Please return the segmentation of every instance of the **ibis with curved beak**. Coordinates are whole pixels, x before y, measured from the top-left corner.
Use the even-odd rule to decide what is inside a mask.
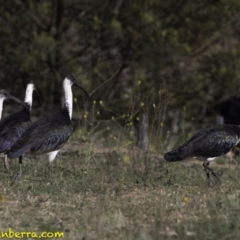
[[[209,167],[210,162],[217,157],[224,155],[234,148],[240,141],[240,126],[236,125],[230,125],[226,124],[224,125],[219,125],[204,129],[201,130],[195,134],[195,135],[182,145],[176,149],[169,152],[165,153],[164,157],[167,161],[172,162],[181,161],[187,158],[199,158],[204,160],[203,165],[209,183],[210,185],[210,174],[212,174],[215,178],[218,183],[221,183],[220,179],[217,173],[213,169]]]
[[[47,153],[48,155],[49,164],[54,160],[58,152],[68,140],[71,135],[73,131],[73,127],[71,122],[72,114],[73,97],[72,92],[72,87],[73,85],[78,87],[85,93],[89,100],[91,100],[87,92],[80,86],[78,84],[75,79],[72,75],[68,74],[63,80],[64,102],[63,107],[61,111],[55,114],[41,119],[33,123],[26,131],[7,152],[7,155],[9,159],[19,158],[19,172],[15,179],[15,182],[19,180],[22,174],[22,154],[40,154]]]
[[[29,84],[28,82],[26,89],[24,102],[27,107],[28,108],[25,107],[21,110],[17,112],[12,114],[0,121],[0,153],[4,153],[12,147],[12,146],[20,137],[30,126],[32,124],[30,114],[30,112],[32,108],[32,95],[34,90],[38,94],[34,84],[35,83],[31,82]],[[4,163],[5,168],[9,173],[9,166],[8,162],[7,155],[5,153]]]

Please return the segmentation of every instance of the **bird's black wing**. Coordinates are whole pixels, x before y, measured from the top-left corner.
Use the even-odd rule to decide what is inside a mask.
[[[65,143],[73,132],[73,129],[72,125],[66,125],[59,127],[53,129],[43,136],[42,135],[42,139],[33,144],[30,150],[31,153],[44,153],[60,149]]]
[[[226,153],[232,149],[237,143],[239,135],[239,127],[232,125],[221,125],[201,130],[197,133],[185,143],[176,149],[165,154],[164,157],[167,161],[180,161],[186,158],[196,156],[209,158],[212,157],[216,157]]]
[[[31,124],[30,116],[30,112],[24,108],[20,111],[9,116],[0,121],[0,152],[6,152],[16,141],[26,130]]]
[[[33,124],[20,138],[12,147],[7,153],[9,158],[15,158],[20,156],[25,153],[35,153],[39,154],[48,152],[59,149],[68,139],[73,132],[73,128],[69,120],[61,120],[56,117],[45,118],[38,121]]]
[[[33,123],[30,121],[26,121],[28,122],[16,123],[9,128],[8,131],[5,132],[0,135],[0,152],[5,152],[12,147],[12,146],[21,136],[31,125]]]
[[[30,121],[30,112],[27,110],[24,109],[20,111],[9,116],[5,118],[0,121],[0,137],[3,133],[4,134],[16,125],[16,124],[28,121]],[[26,112],[27,111],[29,112]]]
[[[225,154],[231,150],[238,142],[238,138],[236,134],[227,134],[229,133],[223,130],[221,131],[213,131],[208,134],[204,134],[201,138],[202,139],[195,140],[189,143],[187,147],[188,147],[188,150],[189,156],[196,156],[208,158],[221,156],[221,155]]]

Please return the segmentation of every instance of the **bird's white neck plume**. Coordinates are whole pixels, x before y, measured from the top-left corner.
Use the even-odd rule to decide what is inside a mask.
[[[3,104],[4,100],[5,99],[0,97],[0,121],[2,117]]]
[[[33,83],[29,83],[27,86],[25,94],[25,97],[24,102],[28,104],[30,108],[31,111],[32,107],[32,96],[34,89],[34,85]]]
[[[66,78],[65,78],[63,82],[64,98],[64,106],[68,111],[70,120],[72,117],[72,113],[73,99],[72,90],[71,88],[72,84],[70,80]]]

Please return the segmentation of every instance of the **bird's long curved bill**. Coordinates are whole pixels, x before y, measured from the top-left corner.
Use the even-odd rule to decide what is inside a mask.
[[[41,104],[41,100],[38,92],[36,88],[35,87],[34,92],[37,97],[40,104]]]
[[[29,110],[29,106],[22,101],[15,97],[11,95],[10,96],[9,94],[8,99],[10,99],[22,105],[27,109]]]
[[[90,100],[91,100],[89,95],[85,89],[79,85],[77,84],[79,83],[74,83],[74,85],[81,89],[85,94],[90,102]]]

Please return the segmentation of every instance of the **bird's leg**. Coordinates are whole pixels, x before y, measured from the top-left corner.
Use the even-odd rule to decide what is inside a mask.
[[[203,164],[204,170],[205,170],[208,182],[209,187],[210,185],[210,177],[209,166],[208,168],[209,162],[207,161],[206,160]]]
[[[4,157],[4,166],[7,171],[8,173],[9,171],[9,164],[7,154],[5,154]]]
[[[221,183],[220,179],[218,175],[213,169],[209,167],[209,162],[207,159],[203,164],[204,169],[205,169],[209,184],[210,186],[210,171],[215,178],[219,184]]]
[[[49,176],[49,172],[50,174],[53,170],[52,164],[51,164],[52,162],[55,158],[59,150],[58,150],[51,152],[47,153],[48,157],[48,162],[46,168],[46,172]]]
[[[22,173],[22,156],[20,156],[19,159],[19,171],[15,177],[14,180],[14,182],[18,182],[20,180]]]
[[[47,168],[50,172],[52,170],[52,166],[51,162],[48,161],[47,166]]]
[[[221,184],[221,181],[218,174],[213,170],[212,169],[212,174],[215,178],[217,180],[218,184]]]

